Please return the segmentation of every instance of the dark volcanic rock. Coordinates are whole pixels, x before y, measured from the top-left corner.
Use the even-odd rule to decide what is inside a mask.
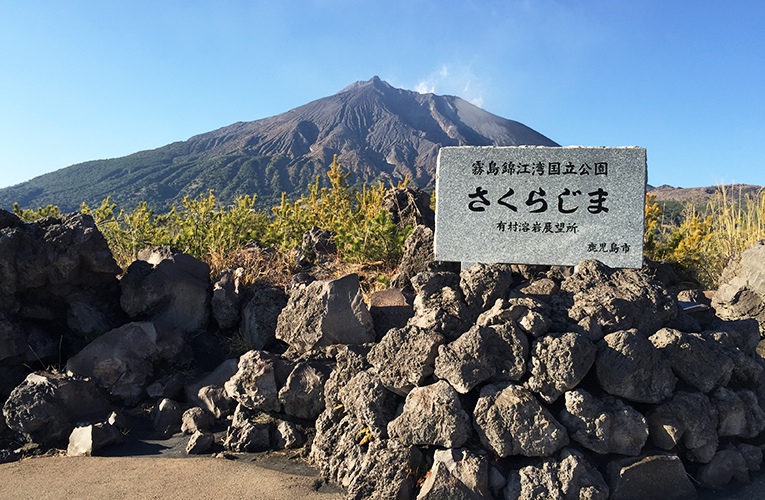
[[[575,269],[574,274],[562,282],[561,291],[558,295],[557,309],[564,308],[563,314],[576,324],[586,317],[593,317],[605,333],[636,328],[650,335],[660,328],[677,314],[677,301],[660,282],[653,280],[640,270],[630,269],[612,269],[597,261],[581,261]]]
[[[696,498],[696,490],[691,482],[681,461],[677,456],[669,454],[661,454],[635,458],[629,458],[612,462],[609,466],[609,480],[612,500],[639,500],[654,498],[683,500]]]
[[[120,282],[122,293],[120,300],[123,309],[132,319],[150,319],[158,325],[191,333],[203,330],[207,325],[211,296],[210,269],[208,264],[169,247],[153,247],[139,251],[137,260],[131,264]]]
[[[689,333],[684,333],[668,328],[663,328],[650,337],[650,341],[670,360],[674,373],[687,384],[707,394],[717,387],[726,386],[730,380],[734,367],[733,361],[719,345],[699,334]]]
[[[65,375],[45,372],[36,372],[31,374],[17,387],[13,391],[4,405],[3,411],[8,427],[22,435],[28,442],[49,446],[67,438],[77,423],[91,421],[97,422],[104,421],[111,409],[103,394],[92,380],[81,379]]]
[[[476,325],[453,342],[439,347],[435,365],[435,375],[439,378],[446,380],[460,393],[465,394],[483,382],[490,380],[519,380],[525,373],[529,350],[527,337],[512,322],[502,324],[482,327]]]
[[[291,365],[278,357],[265,351],[252,350],[241,356],[238,365],[238,371],[224,384],[227,394],[245,408],[251,411],[274,412],[281,412],[282,406],[279,397],[279,391],[286,379],[287,375],[291,370]]]
[[[634,456],[639,455],[649,436],[648,426],[643,415],[617,398],[607,396],[598,399],[583,389],[577,389],[565,393],[565,409],[560,415],[560,421],[567,427],[571,439],[579,443],[586,448],[601,454],[615,453]]]
[[[463,269],[460,274],[460,286],[463,292],[467,304],[474,318],[487,309],[493,306],[497,300],[507,298],[513,283],[511,266],[507,264],[475,264],[468,269]]]
[[[602,476],[595,467],[588,463],[582,454],[571,448],[567,448],[562,451],[560,460],[552,458],[545,460],[538,464],[526,466],[517,471],[511,471],[505,491],[505,498],[522,500],[551,499],[578,499],[605,500],[609,498],[609,489]]]
[[[298,354],[306,353],[315,348],[336,344],[361,344],[373,341],[375,337],[372,319],[366,306],[360,289],[358,275],[350,274],[341,278],[329,281],[317,281],[293,291],[286,306],[279,315],[275,337],[285,342]]]
[[[465,443],[472,433],[471,420],[468,414],[464,411],[457,392],[446,382],[440,381],[431,385],[412,389],[407,396],[401,414],[388,424],[388,433],[390,437],[397,440],[406,445],[429,445],[447,448],[459,448]]]
[[[583,336],[573,333],[547,335],[536,340],[532,346],[530,363],[531,376],[526,383],[526,387],[538,394],[545,402],[552,403],[564,392],[575,387],[587,374],[595,361],[597,350],[596,345]]]
[[[415,387],[423,385],[428,377],[433,374],[439,346],[443,345],[444,339],[440,334],[424,330],[414,326],[410,326],[403,328],[390,330],[370,351],[367,357],[368,361],[375,367],[380,378],[385,387],[398,394],[404,396]]]
[[[236,328],[239,324],[240,320],[240,312],[242,295],[240,289],[240,279],[243,272],[243,268],[239,268],[233,271],[229,270],[222,272],[213,285],[213,293],[211,299],[211,307],[212,313],[219,327],[224,330],[228,330]]]
[[[485,386],[481,389],[479,398],[474,411],[474,425],[483,446],[500,457],[506,457],[514,455],[522,455],[532,457],[544,457],[549,456],[569,443],[567,431],[552,415],[546,408],[539,403],[530,391],[509,383],[498,383]]]
[[[658,447],[665,450],[684,449],[686,459],[694,462],[707,463],[714,455],[718,447],[719,440],[717,431],[718,423],[718,411],[707,396],[701,393],[695,392],[678,391],[671,400],[657,407],[647,415],[648,423],[652,442]]]
[[[435,224],[435,213],[430,207],[431,198],[428,194],[417,188],[396,188],[388,190],[383,200],[383,208],[390,214],[392,222],[403,228],[407,226],[416,227],[414,226],[423,225],[433,229]]]
[[[243,308],[240,329],[242,336],[250,349],[261,350],[271,346],[276,339],[276,330],[280,313],[287,304],[288,299],[286,294],[281,288],[268,286],[254,290],[252,297]]]
[[[58,361],[59,354],[65,355],[78,350],[91,339],[121,324],[125,318],[119,306],[119,283],[116,277],[121,271],[91,216],[78,213],[65,214],[61,218],[47,217],[31,223],[23,223],[13,214],[0,210],[0,283],[0,322],[7,321],[14,328],[22,328],[9,339],[0,334],[0,366],[20,366],[31,353],[30,347],[38,352],[33,361],[49,362]],[[46,343],[55,345],[55,361],[51,349],[41,348]],[[59,353],[60,340],[65,352]]]
[[[752,318],[757,319],[760,325],[760,331],[765,335],[765,239],[743,252],[740,258],[730,263],[723,273],[720,279],[720,285],[712,300],[712,305],[720,318],[732,320],[733,319]]]
[[[598,344],[598,353],[595,365],[597,377],[604,390],[610,394],[622,397],[630,401],[648,403],[658,403],[671,397],[677,380],[673,374],[670,363],[648,339],[636,330],[626,330],[606,335]]]
[[[128,324],[104,334],[89,344],[78,354],[69,359],[66,366],[68,371],[82,377],[92,377],[110,394],[123,400],[129,405],[135,404],[143,397],[155,371],[155,365],[162,363],[172,365],[177,359],[185,344],[183,337],[178,331],[157,329],[152,322],[137,322]]]

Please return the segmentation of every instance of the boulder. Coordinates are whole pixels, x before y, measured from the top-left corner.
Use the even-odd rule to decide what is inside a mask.
[[[120,281],[121,294],[120,303],[124,311],[134,320],[149,319],[159,326],[175,329],[190,333],[197,332],[205,328],[209,317],[209,309],[211,293],[210,272],[209,265],[189,255],[168,247],[152,247],[139,251],[137,260],[130,265]]]
[[[612,500],[643,500],[648,498],[675,499],[680,500],[697,498],[697,494],[679,457],[669,454],[656,454],[633,458],[629,458],[612,461],[608,467],[608,474]]]
[[[303,288],[296,289],[291,295],[286,306],[279,315],[276,331],[276,337],[285,342],[299,355],[320,347],[335,344],[361,344],[374,341],[375,337],[372,319],[366,306],[360,289],[358,275],[350,274],[332,281],[316,281]]]
[[[567,427],[570,438],[588,449],[600,454],[613,453],[634,456],[639,455],[649,436],[648,425],[643,415],[617,398],[609,396],[597,398],[582,388],[565,392],[565,409],[560,413],[559,420]]]
[[[494,305],[497,300],[507,298],[513,283],[512,271],[510,264],[474,264],[473,266],[460,272],[460,286],[462,290],[467,304],[473,318]]]
[[[538,394],[541,399],[548,403],[552,403],[564,392],[577,386],[589,371],[595,361],[597,350],[596,346],[584,336],[574,333],[564,333],[547,335],[534,341],[531,350],[529,365],[531,376],[524,386]]]
[[[105,239],[90,215],[76,213],[64,214],[60,218],[46,217],[30,223],[24,223],[14,215],[3,210],[0,214],[0,278],[0,318],[22,325],[31,320],[55,345],[55,358],[49,358],[43,349],[38,350],[34,362],[58,361],[60,347],[65,355],[75,352],[90,340],[124,322],[124,315],[119,306],[119,282],[117,277],[122,271],[116,263]],[[23,360],[5,359],[0,364],[5,366],[20,365]]]
[[[456,339],[471,326],[471,317],[459,285],[459,275],[449,272],[429,272],[425,271],[416,275],[410,280],[416,294],[413,304],[415,314],[408,324],[441,334],[449,341]]]
[[[3,413],[8,427],[19,434],[28,442],[43,445],[55,445],[62,440],[67,439],[75,425],[81,422],[102,422],[111,410],[110,406],[103,394],[94,381],[61,374],[45,372],[36,372],[28,375],[22,383],[13,390],[3,407]]]
[[[718,447],[719,440],[717,431],[718,423],[718,410],[706,395],[698,392],[678,391],[670,401],[658,406],[646,415],[651,439],[655,446],[665,450],[673,450],[679,447],[685,451],[684,457],[693,462],[707,463],[714,455]]]
[[[415,447],[405,447],[397,448],[383,447],[382,443],[373,442],[361,460],[355,474],[351,476],[346,486],[349,498],[361,498],[373,500],[402,499],[413,498],[416,483],[416,479],[412,472],[420,468],[423,461],[422,453]]]
[[[391,288],[384,290],[375,292],[370,295],[369,300],[369,311],[374,323],[376,339],[378,341],[382,339],[388,331],[392,329],[405,327],[414,314],[413,307],[408,303],[406,298],[402,292],[395,288]]]
[[[387,431],[388,423],[394,418],[399,399],[395,394],[387,390],[379,379],[367,370],[360,372],[351,378],[346,385],[339,390],[339,399],[345,412],[360,422],[370,435],[378,439],[388,437]]]
[[[413,290],[411,279],[419,273],[428,271],[433,272],[446,271],[459,273],[460,269],[459,263],[443,262],[434,260],[434,235],[433,228],[418,224],[404,242],[404,252],[397,270],[391,281],[391,286],[401,290],[406,294],[410,294]]]
[[[737,443],[735,446],[745,460],[749,471],[759,471],[763,460],[763,450],[758,446],[745,443]]]
[[[285,414],[298,418],[308,420],[315,420],[324,409],[324,386],[327,376],[323,370],[307,362],[298,362],[291,371],[284,384],[279,390],[277,397]]]
[[[73,429],[69,437],[69,443],[66,452],[67,456],[92,456],[95,451],[114,443],[120,442],[122,437],[119,431],[113,425],[102,422],[100,423],[78,426]]]
[[[569,440],[566,430],[534,396],[530,391],[508,382],[485,385],[482,389],[474,410],[474,426],[484,447],[500,457],[519,455],[531,457],[547,457],[568,444]]]
[[[317,263],[322,263],[331,259],[331,257],[337,253],[337,248],[334,242],[335,233],[326,229],[313,226],[303,234],[303,238],[300,253],[297,257],[297,263],[299,267],[307,268]]]
[[[402,413],[389,423],[387,427],[388,435],[406,445],[431,446],[437,446],[445,448],[460,448],[472,434],[471,420],[469,415],[464,411],[457,392],[446,381],[440,381],[424,387],[418,387],[411,390],[406,397]]]
[[[325,384],[324,389],[325,408],[332,408],[342,405],[340,398],[340,390],[347,385],[350,380],[359,373],[372,367],[367,361],[367,356],[370,348],[366,346],[350,345],[339,345],[332,348],[334,352],[335,365],[330,374]]]
[[[274,433],[273,440],[274,448],[278,450],[299,448],[305,444],[306,439],[302,431],[298,427],[297,425],[287,421],[281,421],[277,426]]]
[[[249,349],[262,350],[272,345],[276,339],[276,331],[278,319],[281,312],[287,304],[287,296],[281,287],[266,286],[254,290],[252,297],[243,308],[240,332]]]
[[[233,398],[229,395],[225,388],[225,383],[238,372],[239,359],[228,359],[219,365],[214,371],[199,378],[187,384],[185,388],[185,392],[187,399],[191,404],[196,405],[208,411],[216,418],[222,418],[231,414],[234,410],[236,403]]]
[[[432,229],[435,224],[435,212],[430,208],[431,196],[418,188],[406,187],[400,187],[387,190],[383,199],[382,208],[388,212],[391,218],[391,221],[402,229],[408,226],[415,227],[419,225],[423,225]]]
[[[208,452],[211,450],[214,444],[215,440],[214,434],[209,432],[205,432],[197,430],[190,437],[185,450],[187,454],[200,454]]]
[[[258,414],[239,404],[234,412],[232,421],[227,430],[223,443],[224,448],[230,451],[239,452],[259,452],[269,450],[271,446],[271,426],[267,423],[262,422],[257,420]]]
[[[550,278],[546,277],[541,277],[543,278],[535,279],[529,283],[524,283],[518,290],[521,296],[529,297],[545,303],[549,303],[554,295],[560,291],[560,285]]]
[[[746,356],[753,356],[757,351],[757,347],[761,340],[760,327],[759,322],[755,319],[722,320],[716,319],[710,323],[702,333],[705,338],[715,343],[720,343],[728,350],[727,354],[731,355],[730,350],[737,349]]]
[[[210,304],[212,313],[220,329],[225,330],[230,330],[235,328],[239,325],[240,319],[240,309],[242,296],[240,292],[240,280],[244,272],[244,268],[238,268],[234,271],[228,270],[224,270],[218,277],[213,285],[213,290]]]
[[[99,450],[112,444],[122,442],[123,436],[117,427],[107,422],[101,422],[93,424],[75,427],[70,434],[68,446],[66,452],[67,456],[91,456]]]
[[[377,373],[385,387],[394,393],[404,396],[415,387],[422,386],[428,378],[433,375],[439,346],[443,345],[444,339],[442,335],[413,326],[390,330],[379,343],[373,346],[367,357],[371,365],[375,367]]]
[[[153,383],[146,387],[146,394],[153,400],[161,399],[166,397],[172,399],[178,399],[183,391],[185,382],[185,376],[180,373],[172,373],[160,378]]]
[[[741,452],[732,446],[725,449],[719,450],[712,458],[709,462],[700,467],[696,475],[696,478],[702,486],[715,490],[721,490],[734,479],[738,482],[743,483],[749,483],[749,470],[746,461]]]
[[[536,338],[546,335],[552,326],[551,321],[546,316],[535,310],[528,310],[525,314],[518,319],[518,326],[526,333]]]
[[[214,417],[207,411],[200,407],[196,406],[184,411],[181,418],[181,431],[186,434],[194,434],[200,431],[204,432],[212,429],[215,423]]]
[[[598,344],[598,352],[595,364],[597,377],[603,389],[610,394],[635,402],[644,403],[659,403],[671,397],[678,379],[673,375],[670,363],[650,341],[638,331],[633,329],[607,334]]]
[[[134,322],[108,332],[94,340],[76,355],[69,359],[66,366],[68,372],[83,377],[91,377],[111,395],[121,399],[128,405],[133,405],[145,397],[145,390],[154,375],[155,367],[158,363],[174,364],[186,343],[179,331],[158,328],[151,322]]]
[[[429,474],[424,482],[416,500],[441,499],[463,499],[492,498],[489,489],[489,461],[487,456],[476,455],[466,449],[447,449],[445,450],[436,450],[434,454],[433,465]]]
[[[282,408],[279,398],[279,392],[292,366],[277,356],[264,351],[252,350],[242,355],[239,360],[238,370],[224,385],[227,394],[242,406],[252,411],[275,412],[280,412]]]
[[[482,327],[476,325],[451,343],[438,347],[438,356],[435,361],[435,374],[437,378],[447,380],[459,393],[466,394],[480,384],[488,380],[519,380],[525,373],[529,349],[528,340],[525,334],[519,331],[512,322]]]
[[[726,386],[730,380],[734,367],[733,361],[720,346],[701,334],[691,333],[685,333],[669,328],[662,328],[649,338],[653,345],[658,349],[669,359],[674,373],[687,384],[707,394],[718,387]]]
[[[650,335],[660,328],[677,314],[677,305],[675,297],[668,292],[663,284],[650,278],[642,270],[630,269],[612,269],[597,261],[589,260],[580,262],[573,274],[562,282],[560,291],[553,302],[555,307],[563,309],[570,321],[577,323],[588,316],[594,318],[606,334],[635,328]]]
[[[164,398],[157,403],[153,409],[153,425],[156,433],[162,436],[171,436],[181,431],[184,408],[177,402],[168,398]]]
[[[445,464],[441,462],[435,462],[429,471],[416,498],[418,500],[471,500],[475,499],[486,498],[485,496],[479,495],[458,479],[452,475]]]
[[[571,448],[564,448],[560,455],[560,460],[553,458],[547,459],[537,464],[523,467],[518,471],[511,471],[508,477],[504,495],[506,499],[535,500],[540,498],[551,499],[580,499],[605,500],[609,498],[609,489],[600,472],[586,460],[581,453]]]
[[[718,317],[730,320],[746,318],[753,318],[757,320],[760,326],[760,331],[765,335],[765,290],[765,240],[761,240],[741,254],[740,258],[731,262],[721,275],[719,288],[712,299],[712,306],[715,310]]]
[[[316,434],[311,445],[310,461],[320,469],[324,477],[345,487],[352,498],[412,498],[418,471],[422,466],[424,459],[418,448],[413,446],[400,446],[396,441],[387,439],[387,425],[394,417],[401,398],[386,389],[370,368],[365,359],[366,349],[361,346],[337,346],[335,354],[336,365],[325,386],[326,408],[316,421]]]
[[[718,436],[726,437],[754,438],[765,429],[765,413],[758,403],[757,397],[752,391],[743,389],[738,391],[728,388],[720,387],[710,395],[711,402],[715,405],[719,416],[718,425]]]

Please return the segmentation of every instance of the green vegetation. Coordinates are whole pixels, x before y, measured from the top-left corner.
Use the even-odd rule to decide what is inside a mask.
[[[739,192],[733,196],[722,186],[704,207],[699,207],[691,203],[684,205],[678,218],[674,213],[667,217],[653,196],[649,194],[646,199],[645,255],[654,260],[673,263],[681,277],[698,283],[708,289],[716,289],[721,273],[728,263],[765,236],[765,191],[752,195]]]
[[[331,230],[338,250],[337,264],[348,270],[371,269],[373,280],[384,284],[397,266],[403,251],[403,244],[411,229],[396,226],[381,205],[387,190],[383,185],[351,187],[346,182],[348,177],[335,158],[326,173],[330,185],[323,187],[319,177],[298,200],[290,201],[283,192],[280,203],[269,212],[256,208],[256,196],[238,195],[230,205],[222,205],[212,191],[194,198],[185,196],[179,206],[173,205],[167,213],[157,214],[143,200],[131,211],[122,210],[108,197],[95,209],[83,203],[81,211],[92,215],[108,242],[119,265],[124,269],[135,259],[139,250],[149,245],[170,245],[209,263],[214,274],[226,268],[244,267],[246,282],[262,278],[278,282],[288,279],[305,232],[313,226]],[[709,289],[716,288],[722,271],[730,261],[765,236],[765,192],[731,194],[722,186],[706,205],[672,202],[659,203],[649,192],[645,207],[645,255],[653,260],[672,263],[681,277]],[[14,203],[14,212],[26,221],[48,216],[60,217],[59,207],[49,205],[34,210],[22,209]]]
[[[344,263],[376,267],[382,275],[392,273],[402,254],[404,241],[412,228],[401,229],[393,223],[387,211],[381,208],[387,189],[381,184],[370,187],[363,185],[360,190],[349,187],[346,182],[347,176],[335,158],[328,171],[329,187],[322,187],[319,177],[301,198],[291,203],[283,193],[280,205],[273,208],[271,214],[256,208],[256,196],[237,196],[231,206],[220,205],[212,191],[196,198],[184,197],[179,207],[173,206],[168,213],[156,214],[143,200],[131,211],[122,210],[107,196],[96,209],[82,203],[81,211],[92,216],[106,239],[119,265],[124,269],[136,259],[139,250],[152,245],[169,245],[209,263],[214,273],[228,267],[245,267],[245,277],[251,280],[285,273],[295,260],[294,255],[302,243],[303,234],[314,225],[334,232],[339,260]],[[14,212],[21,218],[28,221],[49,215],[60,216],[58,207],[50,205],[34,211],[14,206]],[[277,251],[271,253],[260,251],[264,247],[273,247]]]

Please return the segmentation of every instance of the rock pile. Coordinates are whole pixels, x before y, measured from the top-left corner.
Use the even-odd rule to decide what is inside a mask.
[[[415,227],[393,289],[371,296],[368,307],[355,274],[328,281],[298,278],[286,290],[270,287],[244,291],[234,269],[211,284],[205,264],[168,248],[144,250],[119,281],[113,261],[88,216],[77,215],[25,224],[0,211],[0,248],[23,248],[47,262],[32,280],[26,255],[0,252],[0,370],[17,375],[6,394],[0,426],[0,444],[11,438],[41,446],[68,447],[69,454],[89,455],[117,441],[130,423],[113,409],[153,406],[151,418],[158,435],[189,434],[188,453],[257,451],[300,448],[327,478],[345,487],[349,498],[592,498],[694,498],[697,486],[721,490],[732,480],[744,481],[761,466],[765,420],[765,363],[761,357],[763,244],[750,249],[730,270],[712,305],[687,301],[702,295],[670,291],[654,265],[640,270],[613,270],[596,261],[584,261],[574,268],[477,264],[460,272],[453,264],[433,262],[429,227]],[[50,325],[66,320],[66,373],[21,371],[36,341],[51,348],[56,332]],[[227,360],[213,340],[236,331],[251,350]],[[415,196],[416,210],[401,206],[407,197],[400,193],[391,200],[402,220],[419,218],[427,207]],[[78,313],[87,305],[94,314],[98,335]],[[0,453],[0,461],[18,459],[19,453],[12,446]]]

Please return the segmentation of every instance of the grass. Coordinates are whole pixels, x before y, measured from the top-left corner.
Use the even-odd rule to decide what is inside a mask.
[[[314,225],[332,231],[338,254],[313,270],[319,279],[331,279],[350,272],[359,274],[365,295],[387,287],[403,253],[403,244],[412,229],[398,227],[381,205],[388,189],[381,184],[353,189],[346,184],[347,176],[335,157],[327,172],[330,186],[322,188],[318,178],[303,196],[292,203],[283,195],[279,204],[268,211],[256,208],[256,196],[239,196],[230,207],[219,204],[213,192],[194,198],[184,198],[181,205],[163,214],[157,214],[141,201],[130,213],[119,209],[108,196],[96,209],[83,204],[82,211],[92,215],[107,241],[118,264],[124,269],[135,259],[139,250],[152,245],[169,245],[209,263],[213,278],[226,269],[243,268],[243,284],[247,286],[260,282],[283,286],[292,278],[304,233]],[[644,248],[645,255],[653,260],[672,263],[682,278],[707,289],[715,289],[727,264],[765,236],[765,191],[752,194],[733,192],[722,186],[704,207],[689,203],[659,204],[650,193],[646,196]],[[15,205],[14,212],[26,221],[46,216],[60,217],[58,207],[51,205],[34,210],[20,209]]]
[[[675,218],[667,221],[655,199],[649,194],[646,200],[645,253],[652,260],[672,262],[682,277],[696,282],[706,289],[715,289],[719,284],[720,276],[727,265],[744,251],[765,237],[765,192],[761,191],[751,196],[740,191],[732,193],[724,185],[701,209],[690,203],[683,207],[679,221]]]

